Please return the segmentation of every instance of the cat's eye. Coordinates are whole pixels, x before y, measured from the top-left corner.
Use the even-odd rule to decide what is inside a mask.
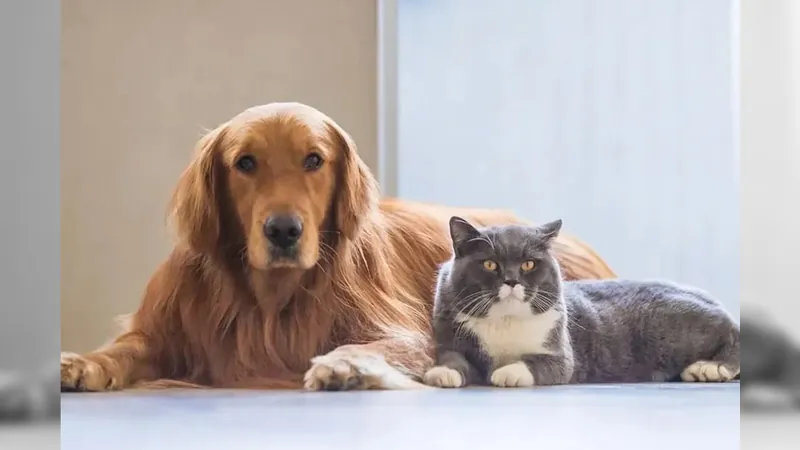
[[[484,260],[483,263],[483,267],[487,270],[492,272],[496,270],[497,268],[497,264],[495,261],[491,260]]]
[[[521,268],[523,272],[528,272],[534,269],[536,266],[535,262],[532,260],[526,260],[528,261],[524,261],[521,265]]]

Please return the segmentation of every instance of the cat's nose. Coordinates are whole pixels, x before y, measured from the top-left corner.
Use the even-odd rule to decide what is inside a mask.
[[[504,283],[505,284],[512,288],[521,283],[518,282],[520,281],[514,280],[505,280]]]

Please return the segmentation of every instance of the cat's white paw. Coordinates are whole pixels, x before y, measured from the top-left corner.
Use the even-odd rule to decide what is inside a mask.
[[[493,372],[490,380],[493,385],[499,387],[529,387],[534,385],[534,377],[533,375],[524,362],[517,362],[501,367]]]
[[[711,361],[697,361],[686,368],[681,374],[681,379],[686,382],[724,382],[732,380],[738,374],[723,363]]]
[[[456,370],[443,366],[436,366],[427,371],[422,379],[427,385],[445,388],[458,388],[464,386],[464,380],[460,373]]]

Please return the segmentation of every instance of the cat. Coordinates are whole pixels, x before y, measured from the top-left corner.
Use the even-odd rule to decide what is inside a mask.
[[[433,326],[436,348],[436,365],[425,373],[422,381],[431,386],[453,388],[476,384],[503,387],[519,387],[585,383],[668,381],[729,381],[738,376],[740,368],[740,327],[717,301],[701,290],[661,281],[600,280],[564,281],[550,246],[561,230],[562,220],[556,220],[537,227],[510,225],[478,229],[462,218],[452,217],[449,224],[454,256],[440,267],[434,298]]]
[[[26,422],[52,420],[58,420],[60,416],[60,391],[59,387],[60,373],[56,368],[48,367],[41,371],[0,371],[0,424],[11,422]]]
[[[742,352],[745,356],[743,363],[746,379],[741,383],[742,411],[778,409],[800,409],[800,346],[787,335],[774,320],[761,311],[751,309],[743,316],[741,327],[747,337],[742,346]]]

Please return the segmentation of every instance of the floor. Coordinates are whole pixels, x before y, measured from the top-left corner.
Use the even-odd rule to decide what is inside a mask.
[[[741,448],[746,449],[769,450],[783,450],[796,449],[800,440],[800,429],[797,425],[800,421],[800,414],[794,412],[782,413],[762,413],[756,414],[742,413],[741,418]]]
[[[22,424],[14,424],[0,423],[0,449],[6,450],[39,449],[43,450],[58,449],[59,445],[60,432],[58,423],[53,421],[49,421],[44,423]]]
[[[681,449],[739,448],[739,384],[671,384],[572,386],[531,389],[474,389],[403,392],[323,392],[183,391],[99,394],[66,394],[62,396],[61,449],[70,450],[190,448],[194,450],[233,448],[238,450],[257,449],[376,449],[385,450],[452,446],[461,450],[501,445],[510,448],[616,448]]]

